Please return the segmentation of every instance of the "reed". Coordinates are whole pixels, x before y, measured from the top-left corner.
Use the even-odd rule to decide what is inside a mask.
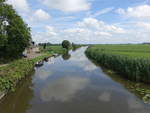
[[[123,76],[133,81],[138,81],[143,82],[150,83],[150,59],[142,57],[129,57],[128,55],[116,54],[112,53],[114,52],[105,51],[102,49],[97,48],[99,47],[89,47],[86,51],[86,55],[90,58],[94,60],[101,65],[105,67],[113,70]]]

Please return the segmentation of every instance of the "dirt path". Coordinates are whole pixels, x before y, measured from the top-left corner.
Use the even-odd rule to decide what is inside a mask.
[[[0,64],[0,67],[3,67],[9,65],[7,64]]]
[[[41,55],[39,52],[39,48],[38,47],[34,47],[28,54],[27,52],[27,59],[31,59],[37,57]]]

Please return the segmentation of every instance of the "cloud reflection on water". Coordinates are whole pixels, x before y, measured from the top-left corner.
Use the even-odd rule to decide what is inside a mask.
[[[58,101],[65,102],[71,100],[77,92],[83,89],[88,85],[89,81],[89,79],[84,77],[74,76],[64,76],[46,84],[46,86],[42,89],[41,90],[41,100],[45,102],[53,100]]]
[[[107,102],[111,101],[111,94],[108,92],[103,92],[98,98],[100,101]]]
[[[36,73],[36,78],[40,79],[41,80],[46,80],[48,77],[53,75],[53,72],[51,70],[47,70],[42,68],[42,69],[37,70]]]
[[[70,61],[75,63],[75,64],[79,66],[86,71],[91,72],[97,69],[97,67],[92,63],[88,60],[84,53],[86,48],[87,47],[84,47],[74,52],[71,52],[72,56],[70,60]]]

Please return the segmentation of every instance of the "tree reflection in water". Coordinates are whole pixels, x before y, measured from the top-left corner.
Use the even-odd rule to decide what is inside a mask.
[[[62,58],[65,60],[69,60],[71,58],[71,54],[69,54],[68,50],[66,53],[62,55]]]

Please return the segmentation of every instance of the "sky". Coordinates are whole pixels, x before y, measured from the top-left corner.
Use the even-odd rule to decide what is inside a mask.
[[[82,44],[80,43],[89,44],[114,44],[133,43],[137,43],[150,42],[150,0],[7,0],[7,3],[12,5],[28,25],[31,28],[32,38],[36,43],[43,43],[47,42],[54,43],[60,43],[64,40],[68,40],[72,42]]]

